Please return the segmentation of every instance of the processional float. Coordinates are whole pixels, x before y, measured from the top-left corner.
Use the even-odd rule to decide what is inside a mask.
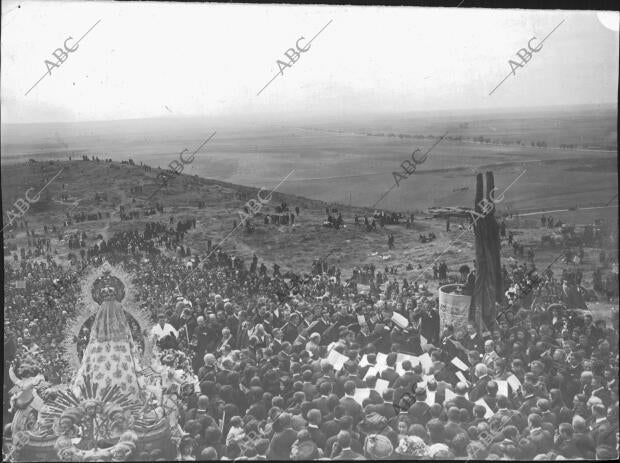
[[[191,364],[181,352],[159,351],[149,335],[152,325],[150,313],[132,306],[133,291],[128,273],[107,264],[92,271],[82,284],[82,294],[76,315],[67,327],[64,348],[65,358],[72,368],[73,374],[70,384],[50,385],[38,371],[36,358],[22,359],[9,370],[13,384],[11,404],[15,412],[10,428],[13,443],[8,456],[11,461],[123,461],[144,452],[168,459],[174,459],[182,431],[177,421],[181,390],[199,391],[197,378],[191,370]],[[90,338],[81,358],[78,351],[77,338],[91,320]],[[135,339],[129,327],[128,317],[140,327]],[[120,305],[124,298],[130,302]]]

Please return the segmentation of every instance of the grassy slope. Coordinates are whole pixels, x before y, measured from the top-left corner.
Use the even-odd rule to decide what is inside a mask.
[[[329,254],[329,263],[336,263],[347,276],[353,267],[372,262],[380,268],[386,263],[399,266],[398,278],[407,277],[410,281],[428,278],[433,274],[428,268],[437,257],[445,261],[454,272],[463,263],[471,264],[474,254],[472,233],[459,231],[454,225],[451,232],[446,232],[444,220],[418,218],[412,230],[406,230],[404,226],[388,226],[375,232],[367,233],[353,224],[353,215],[367,213],[364,209],[340,206],[347,227],[338,231],[321,227],[325,214],[326,203],[276,192],[262,212],[270,212],[283,200],[293,207],[300,206],[301,212],[295,227],[264,226],[261,218],[255,219],[256,231],[249,235],[239,228],[231,234],[234,220],[239,223],[237,212],[245,202],[237,198],[236,192],[246,192],[253,198],[258,189],[185,175],[172,179],[166,192],[162,190],[153,199],[162,200],[167,213],[150,217],[144,220],[168,220],[170,214],[179,217],[189,214],[197,217],[197,228],[191,231],[186,241],[195,253],[206,254],[208,238],[215,245],[228,235],[222,245],[223,249],[232,250],[249,260],[253,252],[270,267],[275,261],[284,269],[309,272],[313,259]],[[119,169],[111,169],[107,163],[74,161],[3,166],[2,172],[3,210],[4,218],[13,201],[31,186],[37,190],[62,168],[62,174],[48,187],[49,197],[42,211],[30,210],[26,219],[39,230],[46,224],[62,224],[63,216],[73,205],[57,201],[64,185],[71,201],[82,199],[76,210],[85,210],[89,208],[112,213],[112,219],[74,224],[73,229],[85,230],[88,234],[101,233],[108,237],[116,231],[142,227],[143,221],[120,222],[117,204],[132,202],[130,187],[144,184],[144,192],[140,197],[147,197],[157,186],[157,169],[147,173],[142,168],[114,163]],[[556,257],[558,250],[538,250],[541,235],[547,232],[534,227],[539,221],[539,215],[511,221],[511,227],[519,230],[518,241],[535,244],[538,266],[546,265]],[[554,213],[555,217],[587,224],[597,217],[605,217],[613,223],[618,209],[602,209],[593,211]],[[586,249],[586,279],[589,279],[598,255],[598,250]],[[386,235],[394,232],[396,249],[390,252],[390,260],[382,261],[379,255],[388,253]],[[433,231],[439,239],[431,243],[423,244],[418,241],[418,234]],[[97,204],[94,200],[94,192],[108,192],[108,202]],[[459,193],[464,204],[472,202],[473,189]],[[66,245],[53,239],[53,245],[59,248],[61,257],[68,253]],[[603,304],[593,309],[607,314],[610,304]],[[513,253],[506,245],[503,250],[504,260]],[[207,208],[197,209],[199,199],[206,201]],[[20,243],[26,242],[23,231],[16,236]],[[406,263],[414,263],[414,271],[405,271]],[[559,262],[553,267],[558,273],[562,266]],[[135,204],[143,203],[137,199]]]

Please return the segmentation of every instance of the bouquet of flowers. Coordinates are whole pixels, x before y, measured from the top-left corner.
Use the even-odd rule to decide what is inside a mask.
[[[160,363],[164,366],[168,366],[175,370],[182,370],[187,373],[192,374],[193,370],[192,369],[191,360],[187,354],[182,351],[174,349],[166,349],[161,352],[159,359]]]
[[[396,454],[411,456],[422,457],[428,456],[428,447],[420,437],[416,436],[406,436],[401,438],[398,446],[395,450]]]

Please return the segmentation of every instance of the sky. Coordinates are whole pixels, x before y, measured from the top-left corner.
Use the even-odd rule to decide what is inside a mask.
[[[492,10],[473,8],[448,8],[218,4],[3,1],[0,80],[3,123],[69,122],[188,116],[268,118],[272,116],[343,115],[370,112],[401,112],[459,109],[484,110],[582,104],[616,103],[618,83],[618,12],[581,11]],[[515,54],[534,37],[533,47],[561,23],[528,62],[511,74],[510,60],[523,63]],[[307,50],[279,75],[278,60],[291,63],[284,53],[298,42],[302,47],[323,28]],[[45,60],[57,62],[52,53],[66,42],[69,47],[91,29],[59,67],[46,67]],[[266,90],[256,94],[277,74]],[[490,92],[509,74],[497,91]],[[45,76],[26,96],[28,89]]]

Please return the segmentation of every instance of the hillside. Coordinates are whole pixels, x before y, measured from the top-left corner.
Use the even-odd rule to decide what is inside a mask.
[[[44,225],[61,224],[67,211],[73,209],[73,213],[91,210],[112,214],[110,219],[74,224],[72,228],[84,230],[89,234],[111,235],[116,231],[142,227],[144,221],[168,221],[170,217],[196,216],[198,225],[190,234],[186,243],[198,254],[206,254],[208,238],[215,245],[227,235],[240,220],[238,212],[249,198],[255,198],[259,189],[182,174],[170,180],[167,188],[163,188],[148,201],[143,201],[159,187],[158,168],[147,173],[142,167],[125,164],[85,161],[81,161],[24,163],[2,167],[3,209],[5,216],[14,201],[31,185],[36,191],[58,172],[63,171],[47,189],[50,197],[44,211],[29,211],[25,219],[37,228]],[[430,257],[437,244],[423,245],[404,248],[404,243],[413,243],[420,233],[440,232],[440,224],[427,221],[416,222],[410,231],[402,225],[387,226],[372,232],[363,231],[353,223],[353,215],[373,214],[369,209],[330,204],[342,212],[346,226],[338,230],[322,226],[326,213],[326,203],[276,191],[257,217],[252,221],[256,231],[248,233],[240,227],[221,244],[223,249],[232,250],[250,259],[254,251],[261,260],[278,263],[283,269],[310,270],[313,259],[330,254],[330,263],[337,263],[343,270],[372,261],[378,264],[380,259],[370,257],[371,253],[387,253],[387,233],[394,233],[397,250],[390,261],[391,265],[402,264],[415,256],[419,258]],[[300,207],[300,214],[293,226],[263,225],[264,213],[273,213],[280,202],[286,202],[291,208]],[[164,215],[157,214],[140,220],[120,221],[119,205],[132,205],[138,209],[159,201],[164,205]],[[95,202],[96,192],[108,192],[107,201]],[[142,193],[131,193],[131,187],[143,185]],[[65,202],[59,199],[62,193],[69,195]],[[200,200],[205,202],[203,209],[198,207]],[[79,201],[79,206],[74,206],[74,201]]]
[[[221,248],[250,260],[253,253],[270,268],[274,262],[284,271],[309,272],[314,258],[327,257],[328,263],[340,267],[347,278],[355,266],[373,263],[381,270],[387,265],[398,270],[390,277],[412,281],[429,279],[429,287],[434,288],[431,267],[435,260],[445,260],[453,274],[461,264],[471,265],[474,257],[472,232],[459,230],[454,218],[451,231],[447,233],[445,219],[434,219],[428,214],[417,215],[412,228],[408,229],[403,224],[386,226],[369,232],[354,223],[354,215],[373,214],[368,209],[337,205],[344,219],[344,227],[339,230],[322,226],[326,213],[326,203],[276,191],[260,213],[274,213],[275,207],[285,201],[293,211],[298,206],[301,211],[293,226],[264,225],[262,214],[252,221],[256,231],[249,233],[239,227],[232,233],[235,224],[239,224],[239,211],[248,199],[255,198],[258,189],[183,174],[174,178],[149,201],[144,200],[162,185],[156,176],[163,171],[121,163],[74,160],[63,162],[50,161],[2,166],[3,211],[5,220],[13,202],[30,187],[35,188],[31,196],[56,174],[62,171],[48,187],[38,206],[27,212],[25,219],[39,232],[43,226],[61,226],[66,213],[73,208],[72,214],[91,210],[103,213],[104,219],[72,224],[64,233],[83,229],[91,239],[99,233],[105,238],[120,230],[142,229],[146,221],[167,221],[171,218],[196,217],[198,226],[189,232],[186,241],[194,254],[206,255],[209,238],[214,246],[221,242]],[[540,216],[507,219],[508,228],[514,231],[516,240],[535,250],[537,266],[545,266],[557,257],[559,249],[541,248],[540,237],[550,231],[539,228]],[[575,223],[591,223],[597,218],[606,217],[612,223],[618,208],[553,213],[554,217]],[[165,211],[139,220],[120,221],[119,204],[139,209],[156,203],[162,203]],[[586,248],[585,280],[589,281],[598,257],[598,249]],[[69,251],[67,244],[52,237],[52,246],[58,249],[59,259],[64,262]],[[463,203],[473,203],[473,174],[471,190],[459,192]],[[502,249],[503,262],[508,263],[514,251],[505,242]],[[21,247],[26,245],[26,234],[19,230],[12,241]],[[438,238],[430,243],[421,243],[418,235],[433,232]],[[387,239],[389,232],[395,235],[395,248],[388,252]],[[95,193],[107,193],[107,200],[95,201]],[[609,311],[611,304],[596,304],[597,310]],[[553,268],[557,273],[565,265],[559,260]],[[132,194],[132,187],[141,186],[142,192]],[[407,264],[413,264],[411,271],[406,269]],[[5,231],[5,236],[11,236],[10,231]]]

